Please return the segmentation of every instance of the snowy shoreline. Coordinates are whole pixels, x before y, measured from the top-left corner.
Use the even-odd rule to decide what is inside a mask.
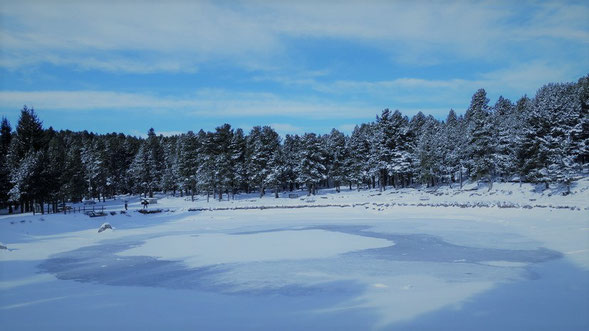
[[[477,189],[476,184],[468,184],[461,189],[457,187],[452,188],[444,186],[433,189],[407,188],[382,191],[376,189],[357,191],[342,190],[339,194],[333,189],[323,189],[316,195],[297,195],[303,191],[293,192],[283,192],[279,194],[280,198],[274,198],[272,193],[260,198],[257,193],[236,195],[235,199],[215,200],[211,198],[208,202],[205,196],[196,196],[194,201],[190,201],[190,197],[175,197],[160,195],[160,201],[158,206],[195,212],[207,211],[283,209],[324,208],[334,207],[347,208],[355,208],[362,207],[366,209],[379,210],[396,207],[425,207],[429,208],[442,207],[473,208],[554,209],[564,209],[576,211],[589,211],[589,179],[583,179],[575,183],[569,194],[563,195],[563,189],[558,187],[548,190],[537,190],[535,186],[530,184],[506,183],[495,183],[490,191],[487,187]],[[297,198],[288,198],[294,193]]]
[[[255,206],[233,207],[220,207],[198,208],[190,208],[187,210],[192,212],[213,211],[246,210],[283,209],[319,208],[327,208],[334,207],[347,208],[364,207],[367,209],[371,208],[374,210],[398,206],[401,207],[429,207],[433,208],[438,207],[478,208],[511,208],[526,209],[539,208],[562,209],[567,209],[579,211],[582,210],[580,207],[564,205],[542,205],[538,204],[534,205],[527,204],[523,205],[506,203],[486,203],[482,202],[476,203],[468,203],[464,204],[458,203],[438,203],[434,204],[420,203],[396,203],[370,203],[346,204],[328,204],[306,205],[265,205]],[[589,206],[582,209],[585,210],[589,210]]]

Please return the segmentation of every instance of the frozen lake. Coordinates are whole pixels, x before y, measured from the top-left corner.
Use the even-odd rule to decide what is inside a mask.
[[[14,250],[3,253],[0,265],[0,321],[11,330],[79,328],[101,330],[118,325],[128,329],[226,329],[353,330],[372,329],[395,330],[417,329],[430,330],[497,330],[548,329],[585,330],[589,325],[589,272],[584,264],[585,257],[573,259],[567,257],[587,249],[586,229],[572,254],[557,249],[561,242],[542,242],[538,234],[501,221],[507,214],[473,220],[477,212],[456,210],[457,215],[440,218],[419,217],[419,211],[375,214],[336,208],[322,211],[291,211],[211,212],[163,216],[133,216],[132,220],[112,218],[115,231],[97,234],[95,228],[72,233],[49,230],[48,219],[41,225],[49,232],[9,246]],[[586,219],[563,221],[563,227],[586,226]],[[536,223],[543,235],[549,235],[551,223]],[[522,219],[518,226],[527,225],[527,217],[515,213],[513,219]],[[26,255],[25,250],[46,249],[46,253]],[[585,217],[584,213],[561,212],[554,216],[578,215]]]

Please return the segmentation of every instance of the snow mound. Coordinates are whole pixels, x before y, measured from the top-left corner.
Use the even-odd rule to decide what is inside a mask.
[[[108,223],[103,223],[98,230],[98,233],[100,233],[108,229],[113,230],[113,227]]]

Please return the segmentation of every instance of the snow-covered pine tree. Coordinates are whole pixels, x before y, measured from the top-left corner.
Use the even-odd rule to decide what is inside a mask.
[[[198,134],[199,147],[198,154],[198,167],[196,180],[199,188],[207,192],[207,203],[209,200],[212,192],[214,200],[217,189],[216,184],[217,184],[216,171],[216,156],[215,158],[216,149],[214,145],[214,134],[210,132],[205,132],[201,129]]]
[[[544,96],[544,101],[548,103],[546,106],[553,124],[549,134],[550,152],[548,158],[548,173],[551,181],[566,184],[569,189],[571,183],[578,175],[581,169],[575,161],[578,159],[579,151],[575,138],[576,128],[581,121],[583,109],[582,107],[583,101],[578,96],[579,92],[578,85],[574,83],[568,83],[564,84],[552,84],[551,94],[548,101]]]
[[[327,137],[327,151],[329,160],[328,175],[335,187],[337,192],[339,193],[341,184],[345,181],[346,177],[344,166],[345,161],[348,158],[346,146],[346,139],[344,134],[338,130],[334,128]]]
[[[285,181],[285,163],[284,156],[282,150],[282,146],[278,145],[276,149],[269,159],[268,166],[269,171],[264,185],[266,187],[272,188],[274,191],[275,198],[279,198],[279,192],[282,185]]]
[[[137,153],[129,170],[134,180],[135,188],[146,196],[153,197],[153,192],[161,187],[161,179],[164,165],[163,158],[164,156],[160,141],[160,137],[156,136],[155,132],[152,127],[148,132],[148,137],[143,142]]]
[[[10,182],[12,187],[8,193],[10,201],[19,202],[21,206],[21,212],[26,212],[34,210],[33,204],[35,200],[39,187],[38,181],[42,173],[42,166],[41,162],[42,156],[42,151],[36,151],[32,150],[27,151],[23,158],[19,160],[15,168],[12,168],[10,175]]]
[[[420,162],[419,155],[418,145],[420,137],[423,133],[424,126],[426,122],[426,117],[420,110],[417,114],[412,117],[409,123],[409,128],[408,132],[409,138],[410,158],[411,162],[410,163],[412,166],[409,175],[409,184],[413,184],[414,178],[419,178],[421,171],[419,167]]]
[[[261,198],[265,193],[266,180],[271,170],[270,167],[270,161],[273,155],[277,151],[280,144],[279,136],[271,127],[267,126],[262,127],[256,126],[251,131],[247,139],[248,157],[247,163],[248,165],[248,172],[251,184],[259,189]]]
[[[201,147],[198,139],[193,131],[188,131],[187,133],[180,136],[178,144],[178,169],[180,186],[187,196],[189,193],[193,202],[194,200],[194,195],[196,194],[197,186],[197,175],[199,170],[198,163],[199,158],[198,153]]]
[[[82,200],[87,191],[87,184],[85,180],[84,167],[82,161],[81,150],[82,152],[82,139],[80,135],[68,134],[63,138],[66,146],[66,153],[64,170],[61,177],[61,181],[63,184],[62,191],[64,196],[63,203],[67,200],[75,202],[83,201]]]
[[[417,142],[416,155],[418,156],[420,173],[419,172],[420,179],[429,186],[434,186],[438,183],[441,171],[440,170],[440,165],[443,158],[442,154],[444,150],[442,146],[444,139],[440,136],[440,132],[442,132],[440,123],[431,116],[428,116],[425,121],[421,129],[421,134]]]
[[[105,194],[108,190],[107,181],[107,169],[105,164],[106,158],[106,154],[104,142],[99,137],[95,137],[91,140],[87,141],[82,151],[81,157],[85,170],[85,178],[89,191],[89,196],[100,200],[101,196],[105,200]]]
[[[391,163],[388,172],[392,180],[392,185],[396,187],[400,185],[405,186],[408,180],[412,165],[411,152],[411,144],[409,130],[409,121],[407,117],[402,115],[400,111],[395,110],[391,118],[393,131],[392,132],[392,137],[394,144]]]
[[[317,186],[321,180],[328,178],[326,177],[327,170],[324,165],[325,152],[323,150],[320,138],[315,133],[305,133],[301,140],[301,151],[299,169],[298,171],[299,175],[298,182],[307,187],[308,195],[316,195]]]
[[[222,201],[223,191],[228,193],[233,191],[233,184],[235,181],[235,170],[233,167],[231,145],[233,138],[233,130],[229,124],[224,124],[223,126],[217,127],[213,136],[213,150],[215,162],[215,171],[216,185],[218,189],[218,199]]]
[[[135,138],[126,136],[123,134],[112,133],[97,137],[104,141],[104,165],[106,168],[106,186],[108,187],[107,196],[113,196],[118,193],[125,193],[129,191],[128,180],[126,174],[135,154],[134,143]]]
[[[7,158],[7,163],[10,168],[10,182],[12,187],[9,192],[9,199],[14,202],[20,202],[21,206],[21,211],[27,211],[34,210],[34,206],[35,200],[41,200],[45,197],[40,196],[44,189],[43,177],[41,177],[44,157],[43,150],[46,146],[46,139],[42,125],[33,108],[29,108],[25,105],[22,109],[16,129],[16,136],[12,139]]]
[[[231,162],[233,170],[233,182],[231,183],[232,191],[232,197],[240,190],[248,191],[249,180],[248,176],[246,160],[246,154],[247,150],[246,145],[246,140],[242,128],[237,128],[233,135],[229,151],[231,156]]]
[[[586,75],[578,80],[577,85],[578,90],[577,95],[580,105],[580,111],[577,122],[571,130],[571,137],[573,146],[576,152],[576,161],[579,165],[579,167],[584,175],[589,174],[589,97],[589,75]]]
[[[51,128],[47,132],[49,141],[46,153],[46,165],[43,171],[43,177],[46,178],[47,192],[46,200],[52,204],[52,212],[57,212],[57,204],[65,199],[64,184],[61,177],[65,169],[66,162],[65,145],[62,137]]]
[[[162,144],[164,155],[164,166],[162,178],[161,183],[164,193],[171,191],[175,197],[178,186],[179,181],[178,164],[178,153],[177,149],[178,145],[178,136],[173,136],[171,137],[166,137],[162,140]]]
[[[371,164],[370,160],[371,158],[371,141],[372,127],[368,124],[365,123],[355,127],[350,138],[349,145],[350,156],[349,159],[345,166],[349,175],[350,180],[356,185],[358,192],[363,184],[367,182],[370,187],[369,175]]]
[[[301,138],[297,135],[293,135],[287,134],[282,147],[283,151],[284,169],[284,177],[289,190],[292,191],[296,188],[298,188],[298,184],[297,182],[300,159],[301,147]]]
[[[461,136],[459,119],[455,112],[452,108],[448,114],[445,122],[443,135],[445,152],[446,157],[444,161],[444,172],[449,174],[450,185],[459,180],[461,185],[461,157],[460,152],[463,146],[460,142],[462,141]]]
[[[148,156],[148,165],[150,169],[149,196],[153,198],[153,192],[161,188],[161,180],[164,167],[164,154],[163,149],[161,143],[162,136],[157,137],[152,127],[148,132],[148,136],[145,142],[147,146]]]
[[[9,197],[8,193],[11,187],[9,175],[10,175],[10,169],[7,163],[8,162],[7,158],[12,138],[12,130],[9,122],[6,117],[2,117],[2,121],[0,127],[0,206],[3,207],[7,205],[9,209],[9,213],[12,213],[12,204],[9,204]]]
[[[514,173],[516,166],[516,158],[515,153],[516,149],[515,142],[516,129],[519,127],[515,115],[515,107],[510,100],[500,96],[493,107],[492,115],[489,120],[492,122],[493,135],[493,139],[495,147],[494,159],[496,175],[503,179],[508,179],[509,175]]]
[[[577,171],[577,165],[575,161],[578,157],[578,149],[574,143],[575,128],[581,120],[583,111],[582,102],[578,95],[579,91],[577,85],[570,83],[566,84],[548,84],[539,89],[531,104],[529,115],[525,118],[524,133],[520,140],[519,156],[523,163],[521,167],[529,179],[535,182],[543,182],[547,188],[551,182],[560,182],[568,184],[573,180]]]
[[[374,167],[374,171],[377,175],[380,191],[386,189],[387,179],[390,171],[393,167],[394,155],[394,150],[396,146],[396,141],[395,137],[396,133],[396,129],[393,122],[391,113],[389,109],[382,110],[381,116],[377,116],[374,128],[372,139],[371,159],[373,160]]]
[[[469,107],[466,112],[465,117],[467,124],[467,134],[469,141],[467,151],[467,166],[470,170],[471,179],[480,180],[484,178],[492,182],[495,166],[493,158],[495,151],[495,143],[493,140],[493,134],[492,122],[490,119],[490,108],[488,105],[489,100],[484,89],[479,89],[473,96]]]
[[[525,180],[528,180],[530,176],[530,172],[536,165],[536,160],[534,152],[535,148],[534,131],[531,126],[532,110],[532,101],[525,95],[519,99],[515,105],[514,116],[518,124],[514,137],[515,149],[515,174],[519,180],[520,184]]]

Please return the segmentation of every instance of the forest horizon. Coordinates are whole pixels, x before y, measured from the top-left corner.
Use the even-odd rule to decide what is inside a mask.
[[[3,117],[1,130],[2,168],[0,200],[3,205],[29,205],[33,203],[79,201],[85,198],[105,198],[125,193],[151,195],[156,191],[170,192],[188,195],[205,194],[220,199],[242,192],[259,191],[262,197],[268,189],[278,196],[279,191],[304,189],[311,195],[319,188],[332,187],[366,188],[407,187],[417,184],[431,186],[458,183],[468,180],[499,181],[514,180],[549,185],[555,183],[570,185],[573,181],[587,175],[589,156],[589,75],[573,83],[549,83],[540,88],[532,99],[525,96],[514,102],[501,97],[491,106],[484,88],[475,92],[463,116],[450,109],[446,120],[440,120],[420,113],[410,118],[397,111],[383,110],[374,122],[357,124],[349,136],[334,128],[329,134],[306,133],[302,135],[286,135],[283,139],[271,126],[255,126],[247,135],[243,129],[224,124],[211,131],[202,130],[167,136],[157,135],[152,127],[144,139],[120,133],[100,134],[62,130],[44,129],[35,109],[24,106],[14,132],[7,119]]]

